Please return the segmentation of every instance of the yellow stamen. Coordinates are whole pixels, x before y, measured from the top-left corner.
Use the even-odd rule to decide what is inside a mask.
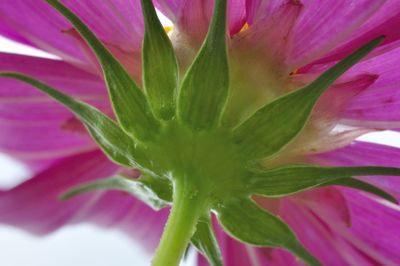
[[[173,29],[173,26],[164,26],[164,29],[166,33],[170,33]]]
[[[291,72],[290,73],[289,75],[294,75],[298,73],[299,69],[295,69]]]
[[[241,29],[240,32],[241,33],[245,31],[249,28],[249,24],[246,22]]]

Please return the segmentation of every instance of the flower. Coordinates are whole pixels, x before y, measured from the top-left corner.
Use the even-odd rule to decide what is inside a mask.
[[[349,166],[369,165],[398,166],[399,149],[353,140],[366,132],[398,127],[396,88],[397,81],[396,68],[400,51],[398,47],[400,7],[395,1],[326,1],[316,4],[312,1],[229,1],[229,48],[231,72],[231,94],[222,123],[226,125],[235,125],[266,103],[313,80],[329,67],[368,41],[382,35],[386,36],[384,43],[339,79],[319,101],[302,133],[279,153],[275,160],[268,160],[267,165],[279,166],[291,163],[312,163]],[[79,121],[61,106],[22,83],[7,79],[1,79],[1,119],[5,121],[2,126],[0,144],[1,150],[26,163],[32,170],[33,178],[20,185],[0,194],[0,222],[14,225],[38,234],[48,233],[67,223],[90,221],[106,227],[118,227],[148,243],[150,250],[155,248],[168,212],[163,210],[157,214],[138,201],[119,192],[113,191],[85,194],[65,202],[59,202],[57,197],[72,186],[111,175],[122,170],[106,159],[89,138]],[[360,191],[338,186],[331,186],[311,190],[280,199],[257,198],[258,203],[268,210],[281,216],[294,230],[304,245],[325,265],[397,265],[400,261],[396,239],[400,213],[397,206]],[[96,62],[88,47],[69,23],[42,1],[6,1],[0,4],[0,33],[9,38],[51,52],[63,60],[58,61],[5,54],[1,54],[0,70],[21,72],[33,76],[110,114],[112,111],[107,99],[107,93]],[[143,27],[139,1],[82,1],[64,0],[63,2],[87,24],[125,66],[137,82],[141,84],[140,51]],[[159,1],[155,3],[175,24],[171,36],[183,73],[190,64],[205,37],[212,12],[212,1]],[[217,226],[217,233],[227,265],[288,265],[301,263],[285,250],[249,247],[234,241]],[[398,198],[399,192],[396,177],[359,177],[386,190]]]

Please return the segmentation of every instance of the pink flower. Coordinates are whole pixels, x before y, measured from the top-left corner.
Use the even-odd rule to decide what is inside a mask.
[[[309,123],[300,136],[280,153],[274,164],[314,162],[325,165],[364,165],[399,166],[400,149],[355,141],[358,136],[374,130],[393,129],[400,127],[400,100],[397,86],[400,80],[397,66],[400,59],[400,6],[396,0],[325,1],[231,0],[229,4],[229,48],[231,68],[231,102],[223,121],[227,125],[233,125],[266,103],[309,82],[346,55],[377,36],[386,35],[385,41],[365,59],[340,78],[319,101]],[[113,191],[89,193],[64,202],[58,201],[58,196],[73,186],[88,181],[107,177],[121,170],[104,156],[89,137],[78,120],[62,106],[23,83],[1,78],[0,99],[0,150],[26,163],[32,170],[32,178],[11,190],[0,192],[0,222],[22,228],[36,234],[47,234],[67,224],[91,221],[103,227],[119,228],[144,242],[152,251],[158,242],[168,211],[155,212],[139,201],[120,192]],[[400,265],[399,238],[400,212],[398,206],[357,190],[336,186],[312,190],[276,200],[261,198],[257,199],[262,206],[279,215],[291,226],[305,246],[326,265]],[[0,34],[8,38],[46,51],[58,56],[63,60],[50,60],[10,54],[0,54],[0,71],[18,71],[37,78],[111,114],[106,90],[93,54],[69,23],[43,1],[3,0],[0,4]],[[141,83],[140,54],[143,26],[139,1],[95,1],[63,0],[96,34],[126,67],[137,82]],[[176,49],[181,68],[185,69],[194,57],[205,36],[212,13],[213,1],[157,0],[157,7],[175,23],[171,38]],[[301,263],[285,250],[249,247],[233,240],[215,225],[226,265],[296,265]],[[359,177],[378,186],[400,199],[400,181],[394,177]],[[207,265],[204,259],[199,256],[199,265]]]

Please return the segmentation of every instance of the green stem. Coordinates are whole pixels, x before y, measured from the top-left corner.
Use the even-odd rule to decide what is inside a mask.
[[[178,266],[181,259],[193,234],[194,234],[199,217],[203,214],[206,209],[206,201],[199,191],[187,184],[183,179],[175,183],[174,190],[174,196],[172,208],[159,245],[152,261],[152,266]]]

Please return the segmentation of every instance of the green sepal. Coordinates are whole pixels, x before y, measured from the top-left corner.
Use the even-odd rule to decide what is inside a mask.
[[[399,204],[398,200],[393,196],[387,192],[380,188],[376,186],[366,182],[353,178],[341,178],[343,179],[338,179],[324,184],[321,186],[325,186],[334,185],[343,186],[356,189],[359,190],[370,193],[389,201],[395,204]]]
[[[140,140],[145,140],[154,138],[159,129],[159,123],[155,118],[145,96],[125,69],[79,18],[66,7],[57,0],[45,0],[52,6],[62,14],[66,19],[70,21],[92,49],[96,55],[101,65],[116,117],[124,130],[129,134]]]
[[[94,107],[73,98],[31,77],[16,73],[4,72],[0,72],[0,76],[11,78],[21,81],[33,86],[56,100],[71,110],[83,123],[99,146],[108,157],[115,162],[124,166],[135,167],[141,168],[141,165],[147,161],[145,156],[133,139],[126,134],[114,121]]]
[[[257,246],[280,247],[287,249],[312,266],[321,265],[300,243],[294,234],[286,224],[286,223],[277,217],[269,213],[261,208],[251,200],[247,198],[232,198],[222,203],[216,209],[220,223],[227,232],[240,241]]]
[[[179,91],[178,102],[178,113],[180,120],[197,130],[213,128],[218,125],[227,100],[229,89],[229,75],[226,42],[226,12],[227,0],[216,0],[215,3],[214,13],[206,39],[201,48],[197,56],[188,70],[183,80]]]
[[[198,221],[195,233],[194,234],[191,239],[191,242],[202,255],[206,257],[211,266],[223,266],[223,261],[219,246],[214,233],[212,226],[211,221],[209,216],[202,216]]]
[[[318,99],[329,86],[346,71],[352,66],[358,62],[383,41],[384,37],[379,37],[366,44],[338,63],[329,69],[309,85],[283,96],[268,104],[261,108],[245,121],[234,129],[234,138],[236,143],[241,147],[242,151],[255,159],[271,156],[278,152],[294,138],[298,135],[305,125]]]
[[[167,206],[169,202],[162,199],[149,185],[148,187],[148,182],[142,182],[141,178],[137,179],[133,179],[126,177],[122,175],[116,175],[109,178],[97,180],[92,182],[82,184],[72,188],[60,196],[60,200],[66,200],[84,193],[96,191],[101,190],[118,190],[126,192],[134,196],[146,204],[153,209],[157,211]],[[157,182],[157,179],[153,179],[153,182]],[[158,184],[157,187],[161,188]]]
[[[175,115],[175,101],[179,75],[177,61],[172,44],[157,16],[156,11],[151,0],[141,0],[145,25],[145,29],[142,52],[143,78],[144,88],[148,99],[156,116],[162,119],[169,120]]]
[[[325,167],[309,165],[291,165],[273,169],[255,172],[248,179],[247,191],[251,194],[255,194],[270,197],[279,197],[291,195],[305,190],[323,185],[340,184],[353,184],[356,186],[356,181],[350,181],[352,176],[375,175],[400,176],[400,168],[376,167]]]

